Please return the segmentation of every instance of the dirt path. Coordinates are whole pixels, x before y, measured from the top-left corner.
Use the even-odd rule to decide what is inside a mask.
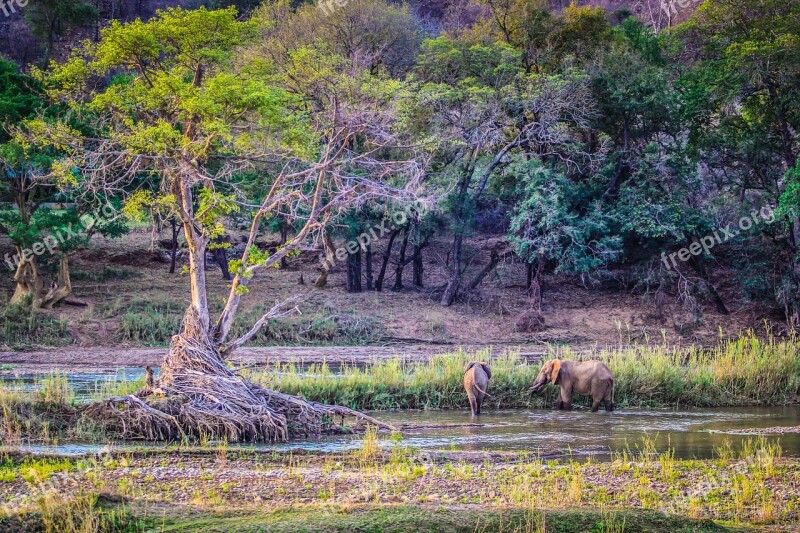
[[[73,372],[94,371],[112,371],[120,367],[131,367],[158,366],[167,350],[163,347],[150,348],[102,347],[80,348],[75,346],[31,352],[20,352],[0,351],[0,365],[7,367],[1,372],[46,373],[56,369]],[[425,360],[434,355],[454,351],[456,346],[426,345],[409,345],[391,346],[336,346],[290,347],[283,346],[243,348],[231,359],[237,365],[261,365],[279,362],[313,363],[324,362],[335,364],[360,364],[396,356],[402,356],[409,360]],[[505,346],[466,346],[465,350],[473,352],[483,348],[489,349],[493,356],[513,347]],[[519,350],[525,356],[537,360],[546,350],[524,347]]]

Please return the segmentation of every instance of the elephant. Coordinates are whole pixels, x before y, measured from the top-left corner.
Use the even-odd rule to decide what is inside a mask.
[[[545,363],[539,373],[531,389],[534,393],[540,391],[549,382],[560,386],[560,397],[556,405],[557,409],[572,410],[572,396],[573,392],[593,397],[591,412],[597,412],[602,400],[606,412],[613,411],[612,397],[614,381],[613,374],[607,366],[599,361],[587,361],[583,362],[565,361],[555,359]]]
[[[481,405],[485,396],[489,396],[486,391],[491,374],[489,366],[482,362],[471,362],[468,366],[465,373],[463,383],[469,399],[472,416],[480,415]]]

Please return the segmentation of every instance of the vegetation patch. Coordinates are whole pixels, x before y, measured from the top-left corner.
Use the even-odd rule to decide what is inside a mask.
[[[377,505],[362,505],[347,509],[322,506],[308,506],[269,513],[259,512],[243,513],[205,513],[199,516],[182,519],[166,518],[164,531],[228,531],[232,529],[239,531],[302,532],[324,531],[329,532],[381,532],[434,531],[443,533],[504,531],[509,532],[526,531],[533,532],[556,531],[564,533],[622,531],[611,526],[625,524],[624,531],[638,531],[676,533],[729,531],[728,529],[708,521],[693,520],[649,511],[615,511],[583,510],[545,511],[514,508],[489,510],[473,508],[439,506]]]
[[[800,350],[795,340],[760,339],[751,334],[737,340],[721,341],[713,350],[699,347],[681,348],[643,345],[620,349],[602,350],[593,355],[577,354],[564,347],[554,347],[549,356],[567,360],[596,358],[608,364],[615,377],[614,403],[619,406],[684,406],[713,407],[747,405],[780,405],[796,402],[800,396]],[[268,371],[253,370],[250,377],[256,382],[283,392],[302,396],[315,401],[345,405],[355,409],[382,410],[395,408],[440,409],[469,407],[462,383],[466,365],[471,361],[489,359],[488,352],[468,353],[460,351],[434,357],[424,362],[407,362],[400,358],[379,361],[367,366],[345,366],[335,370],[325,363],[305,368],[292,364],[281,365]],[[488,406],[501,408],[553,406],[559,387],[550,386],[541,394],[534,395],[529,391],[542,364],[530,361],[511,351],[490,361],[492,375],[489,386]],[[576,402],[589,400],[576,396]]]
[[[76,281],[97,282],[119,281],[140,278],[142,277],[141,272],[126,268],[119,268],[106,265],[98,270],[73,270],[70,275],[72,279]]]
[[[65,319],[56,319],[47,312],[35,310],[26,302],[18,304],[6,305],[0,312],[0,347],[7,347],[13,350],[25,351],[38,346],[61,346],[70,344],[74,341]]]

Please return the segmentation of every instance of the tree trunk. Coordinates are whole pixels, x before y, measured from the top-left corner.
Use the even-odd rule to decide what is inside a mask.
[[[527,263],[527,293],[531,300],[531,307],[541,312],[542,310],[542,301],[544,285],[543,284],[543,273],[545,262],[543,255],[539,254],[539,256],[535,261]]]
[[[359,247],[355,253],[348,254],[347,261],[347,291],[353,293],[357,293],[362,291],[361,276],[361,248]]]
[[[43,283],[35,257],[26,260],[23,258],[22,249],[17,247],[19,262],[13,279],[16,284],[15,291],[8,304],[21,304],[29,300],[34,309],[39,308],[41,304],[41,295],[43,288]]]
[[[372,247],[371,243],[368,243],[365,248],[365,265],[366,287],[366,291],[372,291],[374,288],[373,274],[372,255]]]
[[[406,253],[410,232],[410,228],[406,227],[400,249],[395,271],[395,281],[393,289],[395,291],[399,291],[403,289],[403,283],[402,281],[403,273],[406,263]]]
[[[529,261],[526,264],[526,292],[530,297],[531,293],[533,283],[534,263]]]
[[[458,293],[460,287],[461,275],[461,261],[463,241],[463,237],[460,233],[454,236],[450,254],[451,263],[450,266],[450,272],[445,290],[440,301],[441,305],[446,306],[452,305]]]
[[[424,265],[422,251],[425,245],[421,245],[415,242],[414,247],[412,265],[412,274],[414,286],[418,288],[424,288]]]
[[[172,237],[171,248],[170,267],[169,274],[175,274],[178,246],[178,222],[173,217],[170,221],[171,225]]]
[[[224,246],[226,242],[222,236],[213,239],[213,245],[211,252],[214,260],[220,268],[224,280],[229,281],[232,279],[229,271],[229,267],[226,248]]]
[[[229,270],[229,266],[227,257],[227,253],[225,248],[215,248],[212,252],[214,258],[221,270],[223,279],[227,281],[231,281],[231,276]]]
[[[386,272],[391,255],[394,241],[401,230],[397,229],[391,232],[389,238],[386,249],[385,249],[381,266],[375,285],[375,289],[377,292],[381,292]]]
[[[42,300],[41,308],[50,309],[57,305],[68,297],[71,293],[71,282],[69,268],[68,257],[66,253],[62,253],[59,262],[59,270],[58,277]]]
[[[332,239],[328,233],[324,233],[323,240],[324,256],[322,259],[322,269],[317,279],[314,284],[315,288],[324,288],[327,284],[327,280],[330,269],[333,267],[335,259],[335,246]]]
[[[498,250],[492,249],[490,253],[490,259],[487,263],[473,278],[468,286],[469,290],[473,290],[478,287],[485,277],[495,269],[502,257]]]
[[[713,301],[718,312],[724,315],[729,315],[730,313],[720,295],[710,279],[710,274],[706,266],[700,258],[696,256],[692,256],[689,261],[689,264],[701,278]]]
[[[287,242],[288,238],[288,225],[285,219],[281,218],[280,232],[281,238],[280,246],[284,246]],[[281,258],[280,265],[280,269],[286,269],[288,266],[287,258],[285,256]]]
[[[463,245],[463,239],[466,228],[466,215],[469,185],[472,179],[475,155],[472,162],[467,168],[460,181],[457,197],[455,202],[456,208],[454,214],[454,234],[453,241],[450,252],[450,271],[445,289],[440,302],[444,306],[449,306],[453,304],[460,288],[462,272],[461,268]]]

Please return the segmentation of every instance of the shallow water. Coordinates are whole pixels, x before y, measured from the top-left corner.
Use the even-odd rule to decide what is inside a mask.
[[[729,439],[736,450],[743,441],[753,435],[743,435],[741,431],[751,429],[796,426],[800,425],[800,405],[787,407],[673,410],[663,409],[621,409],[609,414],[602,412],[592,413],[587,410],[577,410],[569,412],[552,410],[513,410],[487,411],[476,419],[485,426],[406,432],[406,443],[414,446],[447,448],[454,447],[461,450],[525,450],[547,454],[557,452],[608,457],[611,453],[637,449],[645,435],[655,439],[660,452],[670,446],[678,458],[712,458],[714,449]],[[380,417],[390,423],[458,424],[474,421],[469,413],[454,411],[387,413]],[[800,433],[768,436],[779,441],[785,454],[800,456]]]
[[[425,425],[429,428],[405,429],[401,445],[427,450],[492,451],[527,451],[547,457],[554,455],[592,456],[602,460],[610,458],[614,452],[637,451],[645,435],[655,439],[659,452],[672,447],[676,457],[705,459],[714,457],[714,448],[729,440],[735,449],[740,448],[743,441],[753,437],[740,433],[747,429],[800,426],[800,406],[783,407],[674,410],[658,409],[622,409],[611,414],[583,411],[562,412],[551,410],[490,410],[474,420],[466,411],[404,411],[371,413],[381,420],[396,425]],[[361,436],[338,436],[311,440],[299,440],[288,443],[239,446],[231,445],[229,451],[240,448],[268,451],[283,451],[294,449],[313,451],[343,451],[357,449],[361,444]],[[151,447],[155,445],[126,443],[117,445],[65,444],[54,446],[22,446],[23,451],[72,455],[101,453],[112,448],[119,450]],[[785,455],[800,456],[800,433],[767,436],[780,443]],[[382,435],[382,446],[388,448],[398,445]]]
[[[78,399],[86,399],[101,391],[104,384],[136,381],[142,379],[145,374],[145,369],[136,367],[122,367],[113,371],[101,372],[72,372],[66,375],[68,385],[74,390]],[[3,371],[0,375],[0,384],[9,386],[26,391],[40,390],[42,379],[48,376],[40,373],[16,373],[12,371]],[[58,369],[54,369],[52,373],[59,374]]]

